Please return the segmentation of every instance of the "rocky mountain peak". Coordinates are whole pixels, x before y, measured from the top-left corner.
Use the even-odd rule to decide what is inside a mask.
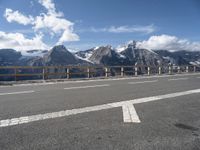
[[[126,47],[130,48],[135,49],[136,47],[137,42],[133,40],[128,42],[128,46]]]

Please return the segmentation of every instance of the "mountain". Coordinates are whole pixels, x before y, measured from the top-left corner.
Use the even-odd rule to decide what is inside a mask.
[[[90,63],[81,59],[80,59],[70,52],[62,45],[59,45],[54,47],[50,50],[32,50],[19,52],[15,50],[11,49],[0,49],[0,64],[3,66],[18,66],[16,65],[23,66],[50,66],[73,65],[89,65]]]
[[[76,53],[77,56],[83,59],[91,62],[97,65],[122,65],[136,65],[134,64],[143,65],[148,65],[155,66],[163,64],[166,64],[166,62],[163,58],[153,51],[152,50],[144,49],[140,49],[136,47],[136,41],[130,41],[125,45],[118,47],[115,49],[114,49],[110,46],[103,46],[90,49],[85,51],[81,51]]]
[[[95,49],[94,48],[92,55],[87,59],[90,61],[94,63],[94,64],[101,65],[109,65],[107,66],[116,65],[128,65],[129,63],[127,59],[122,55],[118,53],[110,46],[102,46],[100,47],[99,47]]]
[[[97,47],[92,48],[87,50],[81,51],[76,52],[75,55],[77,58],[84,60],[91,63],[94,63],[89,60],[89,59],[92,55],[95,50],[99,48]]]
[[[81,51],[76,52],[75,55],[84,59],[87,59],[88,60],[90,56],[91,58],[91,56],[95,50],[99,48],[100,47],[95,47],[87,50]]]
[[[60,45],[55,46],[50,50],[34,50],[24,51],[20,52],[13,49],[0,49],[0,65],[3,66],[51,66],[82,65],[103,65],[108,66],[131,65],[146,65],[153,66],[173,64],[176,65],[190,65],[188,64],[196,65],[200,65],[200,51],[185,51],[187,50],[173,52],[165,50],[159,50],[155,51],[147,49],[142,49],[137,47],[137,41],[132,41],[127,44],[120,46],[115,49],[110,46],[104,46],[96,47],[86,50],[73,53],[64,47],[66,46]]]
[[[22,56],[27,57],[38,57],[36,56],[40,57],[43,57],[47,52],[48,54],[48,50],[26,50],[28,51],[24,51],[20,52],[22,53]]]
[[[130,63],[131,61],[131,65],[135,65],[135,64],[139,65],[143,65],[156,66],[163,64],[164,62],[163,58],[158,55],[158,54],[151,50],[145,49],[138,49],[136,46],[136,42],[134,41],[130,42],[129,42],[127,46],[124,46],[124,49],[120,48],[120,51],[119,50],[119,48],[117,51],[122,55],[126,57],[129,61]]]
[[[21,53],[16,51],[17,50],[9,49],[0,49],[0,66],[9,66],[11,65],[16,66],[18,64],[18,60],[22,57]]]
[[[165,50],[159,50],[155,51],[155,52],[166,60],[168,61],[168,63],[179,65],[186,65],[190,64],[195,65],[199,65],[200,63],[200,52],[198,51],[187,51],[185,50],[172,52]]]
[[[48,66],[55,65],[55,66],[58,65],[58,66],[65,65],[74,65],[86,63],[86,62],[82,61],[84,60],[79,59],[76,57],[70,52],[62,45],[58,45],[58,46],[53,47],[49,52],[45,54],[43,58],[44,62],[44,64]]]

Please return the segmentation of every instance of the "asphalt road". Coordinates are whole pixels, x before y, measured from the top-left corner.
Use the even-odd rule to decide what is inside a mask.
[[[186,75],[157,76],[130,78],[112,79],[85,81],[73,81],[58,83],[46,83],[42,84],[9,86],[0,87],[0,150],[63,150],[157,150],[200,150],[200,74],[184,74]],[[22,117],[27,120],[22,121]]]

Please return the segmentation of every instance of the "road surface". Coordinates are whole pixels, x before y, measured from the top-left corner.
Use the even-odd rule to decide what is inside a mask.
[[[200,74],[188,74],[180,75],[139,77],[99,80],[77,81],[73,81],[58,83],[46,83],[6,86],[0,87],[0,150],[59,150],[61,149],[72,150],[155,150],[159,149],[166,150],[200,150]]]

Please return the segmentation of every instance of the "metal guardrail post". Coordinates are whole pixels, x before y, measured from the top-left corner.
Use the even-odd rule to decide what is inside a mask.
[[[88,66],[87,71],[87,77],[90,78],[90,68]]]
[[[135,76],[139,75],[138,74],[138,68],[139,67],[135,66]]]
[[[189,71],[189,67],[187,65],[186,67],[186,73],[190,72]]]
[[[196,72],[196,66],[194,66],[193,71],[194,72]]]
[[[161,67],[159,65],[159,72],[158,70],[159,74],[160,76],[162,72],[161,71]]]
[[[70,70],[71,69],[67,68],[67,79],[71,78],[70,77]]]
[[[121,67],[121,75],[123,78],[124,74],[124,67]]]
[[[147,68],[148,72],[148,75],[150,75],[150,67]]]
[[[180,66],[178,66],[178,67],[177,70],[178,68],[178,73],[180,73]]]

